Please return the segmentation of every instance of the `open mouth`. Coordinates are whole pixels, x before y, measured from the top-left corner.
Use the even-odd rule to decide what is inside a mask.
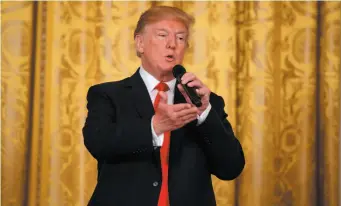
[[[174,59],[174,55],[167,55],[166,58],[167,61],[173,61]]]

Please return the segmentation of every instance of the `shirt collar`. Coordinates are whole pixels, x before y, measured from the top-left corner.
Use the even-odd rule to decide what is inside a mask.
[[[144,69],[141,64],[139,72],[146,86],[149,93],[151,93],[157,85],[159,82],[159,80],[158,80]],[[175,88],[176,80],[175,78],[167,82],[165,82],[168,86],[169,87],[169,91],[173,93]]]

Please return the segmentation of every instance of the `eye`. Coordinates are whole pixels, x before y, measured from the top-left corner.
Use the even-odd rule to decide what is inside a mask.
[[[181,36],[179,36],[176,38],[180,41],[182,41],[182,42],[186,40],[185,37]]]
[[[158,36],[162,37],[166,37],[166,34],[164,33],[159,33]]]

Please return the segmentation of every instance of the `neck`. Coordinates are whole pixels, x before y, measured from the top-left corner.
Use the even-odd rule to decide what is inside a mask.
[[[155,74],[157,75],[152,74],[156,79],[163,82],[167,82],[172,80],[173,79],[175,78],[173,77],[172,73],[169,74]]]
[[[170,81],[175,78],[174,77],[171,71],[170,72],[166,71],[161,71],[157,69],[153,69],[155,70],[148,68],[150,67],[145,67],[144,64],[142,64],[143,68],[150,74],[159,81],[162,82],[166,82]]]

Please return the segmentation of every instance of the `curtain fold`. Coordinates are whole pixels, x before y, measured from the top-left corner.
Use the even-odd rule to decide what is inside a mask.
[[[30,2],[1,2],[1,12],[2,16],[1,21],[1,138],[1,201],[2,205],[21,205],[27,198],[26,194],[27,188],[27,177],[30,167],[27,156],[29,152],[30,140],[28,136],[29,130],[29,122],[32,103],[31,94],[32,60],[31,53],[33,45],[31,41],[32,33],[34,28],[33,19],[33,4]]]
[[[341,61],[340,57],[341,51],[341,43],[340,39],[341,33],[341,22],[340,20],[341,2],[320,2],[321,6],[321,37],[320,44],[321,46],[319,66],[320,82],[319,93],[320,107],[318,112],[320,113],[320,135],[322,146],[319,156],[321,162],[320,166],[321,170],[320,183],[321,188],[320,192],[322,196],[321,201],[322,205],[337,205],[341,203],[341,191],[339,182],[341,181],[340,170],[340,115],[340,106],[341,88],[340,84],[341,74]]]
[[[340,111],[341,91],[340,52],[341,2],[196,2],[192,1],[118,2],[105,1],[45,2],[1,2],[2,45],[1,52],[1,159],[2,205],[52,206],[57,205],[86,205],[95,187],[97,175],[97,164],[83,145],[82,129],[86,115],[86,92],[91,85],[102,82],[119,80],[131,75],[140,66],[134,47],[133,32],[140,13],[153,5],[169,5],[181,8],[195,16],[196,22],[191,32],[190,45],[184,64],[187,70],[195,73],[210,89],[223,97],[226,103],[225,108],[236,135],[241,142],[246,156],[246,166],[241,176],[234,181],[224,182],[212,177],[218,206],[238,205],[242,206],[279,205],[323,205],[338,206],[340,199]]]

